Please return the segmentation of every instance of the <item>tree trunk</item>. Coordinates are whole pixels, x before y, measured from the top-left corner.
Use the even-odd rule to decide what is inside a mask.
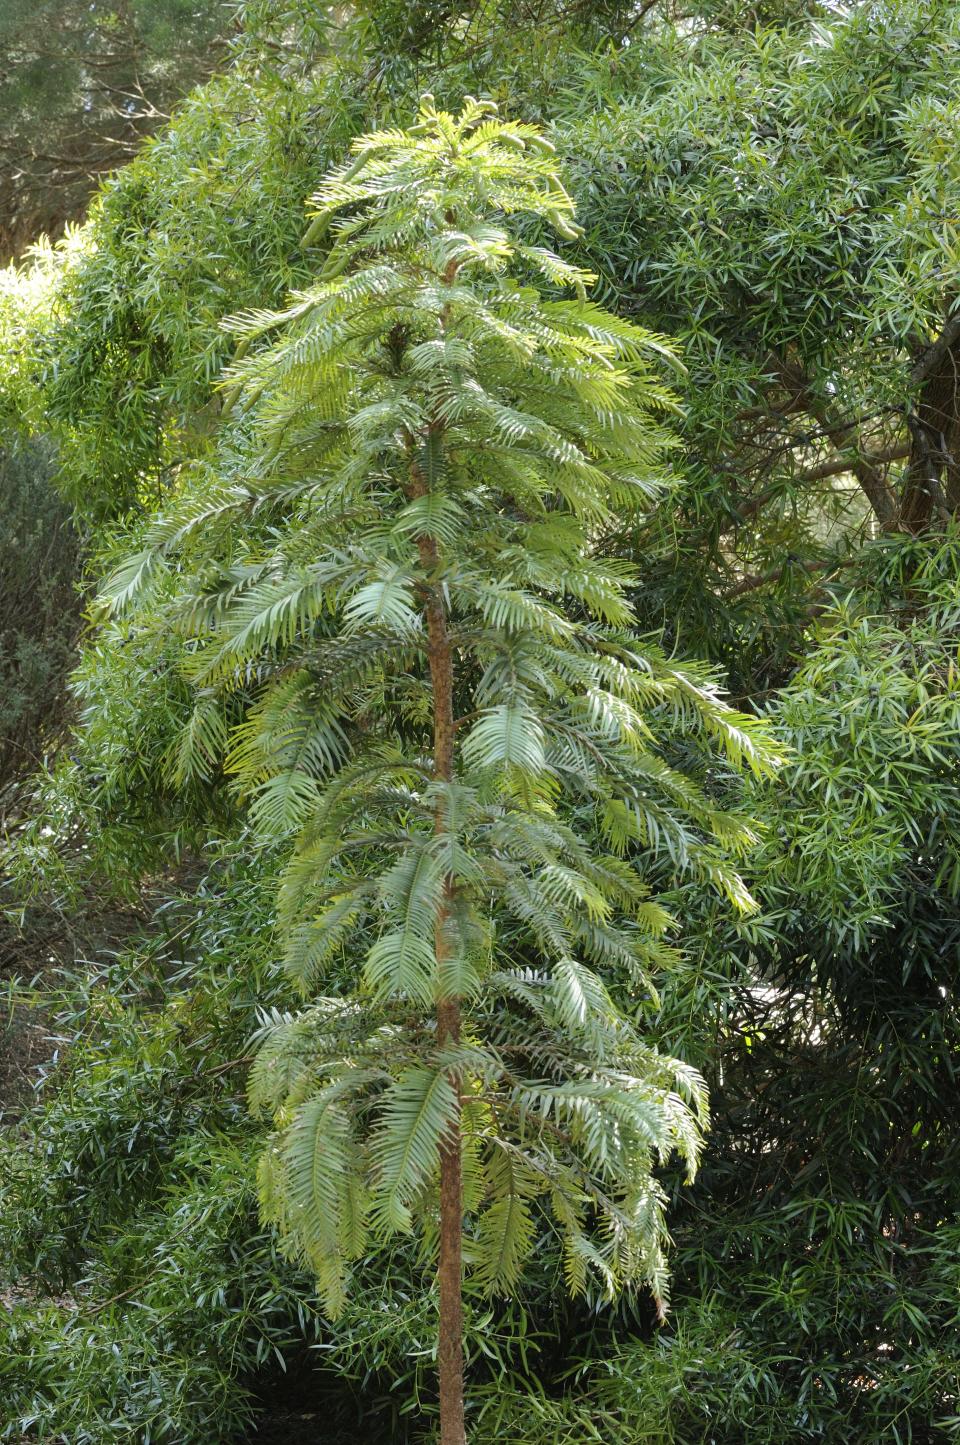
[[[462,1240],[463,1218],[460,1077],[455,1071],[450,1078],[457,1101],[455,1115],[440,1145],[440,1231],[438,1273],[439,1301],[438,1361],[440,1420],[440,1445],[465,1445],[462,1277]],[[442,593],[428,582],[426,605],[434,726],[434,780],[447,783],[453,782],[454,760],[453,660]],[[437,1035],[439,1048],[460,1043],[460,999],[453,995],[437,1000]],[[448,876],[435,928],[435,952],[438,974],[442,974],[450,945],[448,926],[453,882]],[[422,534],[417,540],[420,563],[428,579],[436,570],[440,561],[436,538]],[[409,436],[410,476],[409,497],[424,496],[428,490],[428,483],[414,455],[414,439]],[[438,836],[447,828],[446,809],[438,803],[434,825]],[[444,283],[453,284],[459,264],[451,260],[444,273]],[[434,423],[429,430],[443,432],[442,424]],[[456,221],[452,213],[447,218],[452,226]],[[445,329],[448,314],[445,310],[442,323]]]
[[[439,1285],[439,1331],[438,1354],[441,1445],[465,1445],[462,1292],[462,1181],[460,1124],[459,1117],[441,1145]],[[438,1007],[438,1031],[441,1043],[459,1041],[459,1003],[455,998],[440,1003]],[[459,1079],[454,1079],[455,1088],[459,1089]]]
[[[440,1146],[439,1318],[438,1359],[441,1445],[465,1445],[462,1284],[462,1155],[459,1100],[461,1080],[456,1073],[451,1079],[458,1101],[456,1114]],[[437,590],[431,588],[426,607],[434,717],[434,779],[450,783],[453,778],[454,742],[453,687],[453,662],[443,603]],[[460,1003],[456,995],[439,999],[437,1007],[438,1046],[457,1045],[460,1037]],[[438,974],[442,972],[449,948],[448,924],[451,883],[448,878],[444,891],[445,904],[439,911],[434,935]],[[436,568],[439,558],[435,539],[425,536],[418,539],[421,564],[428,573]],[[438,806],[435,821],[436,833],[442,833],[447,825],[444,807]]]
[[[955,342],[938,353],[920,388],[915,411],[908,418],[911,441],[911,452],[902,501],[900,522],[903,530],[918,534],[932,524],[949,521],[960,506],[960,366],[960,346]]]

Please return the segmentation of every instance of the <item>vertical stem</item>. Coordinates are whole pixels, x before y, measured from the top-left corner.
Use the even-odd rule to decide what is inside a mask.
[[[441,1445],[465,1445],[462,1280],[462,1153],[459,1096],[461,1079],[455,1074],[451,1080],[458,1101],[455,1114],[440,1146],[440,1230],[438,1275],[439,1295],[439,1323],[438,1356]],[[434,779],[449,783],[453,778],[454,744],[453,661],[443,602],[437,590],[431,587],[426,606],[434,719]],[[460,1042],[460,1000],[456,995],[439,999],[437,1007],[438,1046]],[[438,912],[435,930],[435,949],[438,973],[442,973],[449,949],[448,925],[451,882],[448,878],[444,887],[444,904]],[[439,560],[435,538],[422,535],[418,540],[421,565],[428,574],[435,570]],[[444,806],[438,804],[434,830],[440,835],[447,825]],[[423,486],[422,478],[415,477],[413,486]]]
[[[455,1071],[450,1078],[457,1102],[454,1116],[440,1144],[440,1231],[438,1273],[439,1305],[438,1360],[440,1418],[440,1445],[465,1445],[462,1274],[463,1197],[462,1192],[461,1078]],[[426,612],[434,723],[434,780],[452,783],[454,772],[453,660],[442,594],[435,585],[428,584]],[[460,998],[453,995],[440,997],[437,1006],[437,1046],[456,1045],[460,1039]],[[449,952],[448,924],[453,883],[449,876],[444,882],[443,903],[438,912],[435,928],[435,953],[438,975],[442,975]],[[436,538],[425,534],[417,538],[420,564],[427,578],[436,573],[440,561]],[[411,455],[409,497],[424,496],[429,486],[415,459]],[[435,835],[442,835],[447,826],[446,809],[438,802],[434,823]],[[458,262],[449,263],[442,278],[448,286],[456,278]],[[440,326],[445,329],[449,312],[445,309]],[[455,218],[449,213],[447,220],[452,225]]]
[[[462,1286],[462,1194],[461,1139],[458,1103],[457,1117],[441,1145],[439,1283],[439,1333],[438,1350],[441,1445],[465,1445]],[[459,1001],[450,998],[438,1004],[438,1030],[442,1042],[456,1042],[459,1037]],[[459,1087],[459,1079],[454,1079],[455,1088]]]

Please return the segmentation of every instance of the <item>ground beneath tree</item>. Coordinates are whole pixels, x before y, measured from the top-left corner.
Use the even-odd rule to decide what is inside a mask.
[[[329,1417],[323,1410],[302,1408],[266,1410],[255,1428],[245,1441],[245,1445],[361,1445],[379,1445],[384,1436],[372,1434],[369,1422],[348,1428],[342,1426],[331,1431]],[[395,1445],[402,1445],[399,1436]],[[409,1437],[403,1435],[404,1442]]]
[[[243,1445],[360,1445],[400,1445],[408,1438],[402,1427],[396,1435],[377,1426],[376,1412],[368,1398],[371,1413],[367,1413],[358,1402],[354,1410],[345,1406],[342,1394],[337,1402],[328,1401],[325,1372],[316,1370],[310,1358],[299,1361],[289,1361],[287,1371],[260,1378],[252,1383],[255,1397],[256,1423]]]
[[[292,1411],[272,1412],[261,1421],[256,1431],[249,1437],[248,1445],[305,1445],[309,1441],[313,1445],[322,1440],[326,1443],[327,1437],[322,1434],[321,1413],[317,1411],[294,1410]]]

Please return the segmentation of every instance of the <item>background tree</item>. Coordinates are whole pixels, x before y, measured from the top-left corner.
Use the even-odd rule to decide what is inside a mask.
[[[955,238],[948,221],[956,193],[956,165],[943,150],[957,48],[956,11],[949,6],[862,5],[824,25],[706,31],[680,45],[670,27],[619,57],[613,70],[598,59],[582,101],[571,104],[563,142],[576,157],[572,186],[589,225],[582,255],[603,276],[605,300],[679,338],[690,373],[687,472],[691,479],[666,542],[662,617],[691,648],[722,660],[736,678],[745,640],[765,630],[767,674],[743,680],[748,693],[781,681],[826,583],[847,586],[851,557],[878,532],[914,532],[942,528],[956,510],[950,484]],[[674,565],[679,534],[690,567]]]
[[[230,24],[230,7],[201,0],[25,0],[5,0],[0,7],[0,48],[3,52],[2,99],[0,106],[0,258],[16,254],[42,233],[58,234],[66,221],[79,218],[100,178],[134,156],[144,139],[168,118],[173,103],[210,74],[223,55]]]
[[[67,676],[75,661],[75,643],[80,624],[80,601],[75,582],[78,565],[78,542],[70,524],[69,511],[53,488],[51,457],[44,447],[25,443],[10,446],[0,458],[0,486],[3,492],[5,525],[0,538],[0,673],[4,683],[0,711],[0,798],[12,782],[42,764],[44,750],[56,748],[66,724]]]

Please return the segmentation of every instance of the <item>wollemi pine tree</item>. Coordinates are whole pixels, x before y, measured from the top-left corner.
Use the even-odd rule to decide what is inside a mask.
[[[656,851],[750,907],[730,857],[751,845],[751,830],[667,761],[662,741],[678,731],[716,745],[735,766],[768,771],[777,759],[759,724],[729,710],[705,671],[678,667],[631,631],[635,570],[603,548],[604,535],[655,504],[664,479],[671,397],[657,375],[669,353],[660,340],[586,300],[593,277],[510,227],[515,214],[539,218],[568,240],[578,234],[551,145],[534,126],[501,122],[492,103],[468,99],[455,117],[425,97],[413,127],[363,136],[318,193],[306,247],[332,242],[317,281],[281,311],[235,318],[239,357],[226,380],[225,428],[217,465],[196,469],[107,592],[114,606],[139,607],[140,624],[187,631],[197,708],[172,765],[180,778],[213,770],[222,755],[249,799],[254,834],[292,839],[280,905],[286,966],[309,1000],[299,1013],[267,1021],[251,1079],[252,1104],[277,1120],[260,1172],[263,1210],[316,1275],[331,1315],[342,1306],[353,1260],[418,1225],[438,1248],[440,1417],[442,1445],[463,1443],[462,1263],[465,1237],[476,1278],[490,1291],[509,1291],[546,1219],[562,1234],[569,1288],[613,1294],[634,1283],[665,1295],[663,1197],[653,1170],[674,1152],[695,1169],[706,1097],[697,1073],[649,1047],[617,997],[649,996],[648,974],[669,960],[669,916],[643,880],[643,857]]]

